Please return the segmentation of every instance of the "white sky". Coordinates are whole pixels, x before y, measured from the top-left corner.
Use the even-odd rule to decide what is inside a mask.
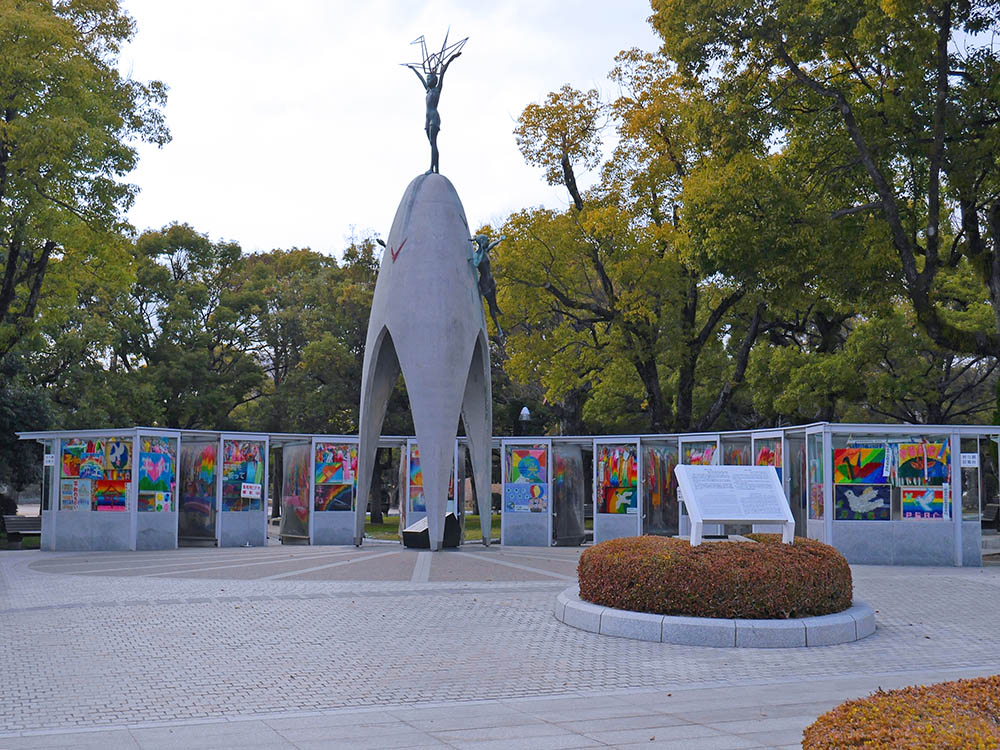
[[[165,114],[174,140],[162,149],[142,145],[140,166],[129,178],[142,189],[128,217],[139,230],[185,221],[213,239],[237,240],[247,252],[302,246],[339,255],[351,235],[386,234],[407,182],[429,167],[429,148],[424,131],[424,91],[414,75],[398,63],[419,61],[419,47],[408,44],[422,33],[438,49],[450,23],[452,40],[470,36],[461,58],[449,68],[441,97],[440,170],[456,185],[471,226],[501,222],[510,212],[528,206],[566,207],[566,191],[545,185],[541,170],[526,166],[511,134],[522,108],[567,83],[579,89],[597,87],[608,99],[616,93],[606,76],[618,51],[627,47],[657,48],[657,40],[646,19],[651,13],[648,0],[505,0],[487,3],[474,0],[269,0],[123,0],[139,29],[135,40],[123,53],[122,68],[139,80],[160,79],[171,88]]]

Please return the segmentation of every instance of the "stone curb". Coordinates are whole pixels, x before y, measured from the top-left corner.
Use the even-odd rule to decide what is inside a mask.
[[[840,613],[795,619],[773,620],[725,619],[659,615],[621,610],[593,604],[579,599],[577,586],[571,586],[560,593],[555,600],[554,615],[560,622],[585,631],[606,635],[646,641],[695,646],[771,648],[817,647],[853,642],[874,634],[876,629],[874,611],[867,603],[856,599],[850,608]]]

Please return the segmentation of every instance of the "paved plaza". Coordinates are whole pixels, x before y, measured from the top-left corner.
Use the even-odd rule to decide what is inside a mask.
[[[0,748],[219,748],[543,748],[624,747],[704,749],[799,747],[803,728],[839,701],[885,688],[1000,672],[1000,569],[854,567],[855,595],[877,609],[878,632],[864,641],[838,646],[789,650],[696,648],[618,639],[574,630],[553,619],[555,595],[574,582],[579,549],[485,548],[475,545],[438,553],[403,549],[393,542],[362,547],[280,547],[113,553],[0,552],[0,687]]]

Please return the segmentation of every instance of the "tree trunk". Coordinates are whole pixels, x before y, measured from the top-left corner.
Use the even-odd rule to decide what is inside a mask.
[[[281,514],[281,495],[283,475],[283,450],[274,450],[272,454],[270,471],[270,475],[272,484],[271,491],[271,519],[279,518]]]
[[[370,494],[370,519],[372,524],[379,524],[383,523],[383,518],[382,503],[384,491],[384,471],[389,467],[384,461],[385,450],[378,450],[376,456],[375,469]]]
[[[586,434],[582,413],[583,406],[587,398],[587,388],[578,387],[571,390],[559,403],[556,408],[560,423],[560,433],[564,435],[573,435]]]
[[[633,364],[644,386],[647,402],[647,410],[649,418],[651,431],[655,433],[665,432],[667,428],[667,408],[660,385],[658,367],[651,347],[643,346],[641,352],[638,347],[634,350],[636,354],[633,360]]]

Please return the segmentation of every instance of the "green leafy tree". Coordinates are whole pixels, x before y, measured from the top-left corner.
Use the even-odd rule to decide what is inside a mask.
[[[584,94],[566,87],[524,110],[516,133],[526,160],[545,169],[547,181],[566,186],[573,204],[568,211],[527,210],[512,216],[503,230],[511,239],[499,247],[496,266],[511,335],[508,345],[509,369],[522,381],[538,379],[551,403],[575,389],[587,392],[586,412],[605,427],[639,429],[632,415],[644,412],[646,429],[704,429],[732,417],[754,341],[769,324],[768,305],[804,284],[815,262],[817,248],[833,240],[798,189],[801,182],[792,162],[770,151],[768,139],[775,126],[751,108],[737,112],[659,56],[632,50],[621,53],[611,76],[622,92],[606,111],[591,92]],[[574,169],[593,166],[599,155],[598,127],[605,115],[616,123],[618,144],[591,191],[579,191]]]
[[[1000,350],[1000,106],[1000,53],[990,41],[1000,29],[1000,6],[990,0],[956,0],[832,3],[802,3],[791,0],[701,2],[697,0],[653,0],[653,24],[664,40],[664,52],[688,74],[730,101],[753,99],[782,125],[779,137],[800,158],[811,176],[810,193],[839,222],[870,216],[881,223],[900,265],[905,290],[917,321],[938,348],[990,359]],[[956,305],[948,292],[949,276],[963,264],[975,273],[982,297],[972,306]],[[991,311],[987,322],[977,310],[984,305]]]
[[[51,428],[53,419],[48,400],[43,390],[31,386],[24,376],[22,363],[16,358],[9,356],[0,361],[0,419],[0,436],[5,436],[0,442],[0,482],[16,492],[20,491],[30,484],[40,479],[40,449],[37,444],[17,439],[15,433],[19,431],[45,430]],[[6,509],[4,513],[16,513],[16,502],[13,508]],[[4,493],[0,493],[1,501]]]
[[[238,244],[224,241],[213,242],[186,224],[172,224],[161,230],[143,233],[136,242],[136,281],[132,289],[127,319],[120,319],[111,354],[124,370],[133,374],[139,389],[153,394],[156,422],[166,427],[223,429],[235,427],[233,412],[244,403],[259,397],[264,374],[258,358],[260,319],[263,303],[260,293],[247,282],[243,271],[244,259]]]
[[[0,356],[11,351],[33,328],[45,290],[44,283],[51,265],[57,262],[79,267],[114,252],[124,213],[131,203],[137,189],[121,180],[136,164],[135,141],[163,144],[169,139],[160,110],[165,101],[165,87],[158,82],[142,83],[122,76],[118,69],[119,49],[134,35],[134,23],[115,0],[0,0],[0,261]],[[65,285],[75,277],[64,273],[60,290],[72,300],[77,296]]]

